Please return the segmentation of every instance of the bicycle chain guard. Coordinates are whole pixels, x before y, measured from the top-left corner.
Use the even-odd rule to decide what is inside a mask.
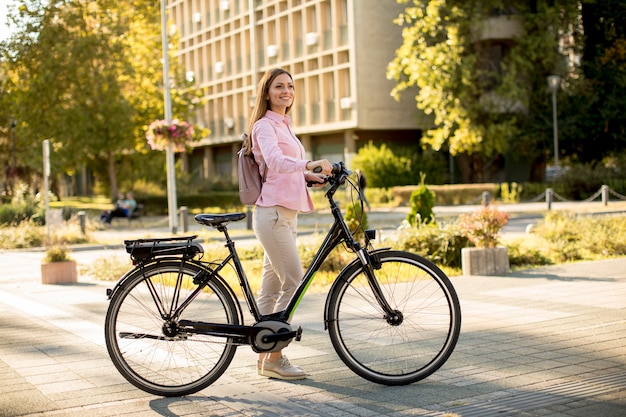
[[[269,352],[276,352],[281,350],[290,344],[293,339],[300,340],[301,328],[295,331],[291,328],[290,324],[279,321],[267,320],[258,322],[251,327],[258,329],[251,341],[251,347],[256,353]]]

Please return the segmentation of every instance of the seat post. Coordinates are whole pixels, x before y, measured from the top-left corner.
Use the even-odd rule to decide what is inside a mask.
[[[231,243],[232,241],[230,237],[228,232],[227,227],[225,224],[220,224],[215,228],[219,231],[223,233],[227,242],[227,243]]]

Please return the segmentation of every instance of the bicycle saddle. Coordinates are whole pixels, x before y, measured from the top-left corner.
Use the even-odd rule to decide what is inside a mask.
[[[195,220],[200,224],[208,226],[216,227],[228,222],[234,221],[238,221],[246,218],[246,213],[240,212],[239,213],[217,214],[199,214],[195,216]]]

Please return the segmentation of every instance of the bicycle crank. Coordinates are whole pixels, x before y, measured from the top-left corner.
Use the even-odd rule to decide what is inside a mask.
[[[257,330],[251,342],[251,347],[256,353],[267,352],[274,352],[279,351],[289,345],[294,338],[298,341],[300,341],[302,330],[299,326],[297,330],[293,330],[289,323],[277,321],[268,320],[266,321],[260,321],[253,326],[251,326]]]

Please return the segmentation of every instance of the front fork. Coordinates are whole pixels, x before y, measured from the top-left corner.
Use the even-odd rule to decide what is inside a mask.
[[[341,286],[345,285],[345,280],[343,276],[353,269],[358,267],[364,272],[370,288],[383,314],[383,318],[392,326],[401,324],[403,320],[403,314],[397,310],[394,310],[388,302],[383,290],[376,276],[376,271],[381,269],[382,265],[380,259],[380,255],[386,252],[391,248],[381,248],[371,251],[361,248],[356,249],[357,259],[343,269],[334,283],[328,294],[324,311],[324,320],[325,330],[328,329],[330,306],[330,301],[333,295]]]
[[[376,254],[372,256],[364,247],[357,252],[358,257],[361,262],[370,287],[374,295],[374,296],[381,308],[385,313],[386,320],[391,324],[398,322],[400,319],[398,311],[393,309],[389,304],[383,293],[383,291],[375,275],[375,270],[379,270],[381,266],[380,260]]]

